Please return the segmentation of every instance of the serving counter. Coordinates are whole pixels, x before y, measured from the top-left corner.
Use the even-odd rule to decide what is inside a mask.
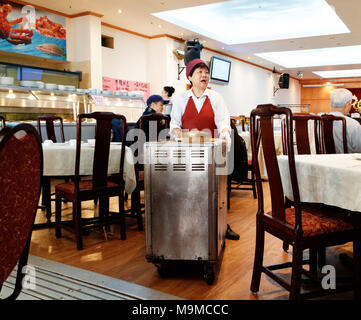
[[[145,104],[141,96],[136,96],[104,94],[99,90],[93,93],[85,89],[67,90],[59,90],[41,89],[36,87],[10,86],[0,85],[0,113],[6,116],[7,121],[17,121],[36,120],[38,116],[48,114],[58,115],[68,122],[76,121],[77,115],[81,113],[88,113],[98,111],[106,111],[124,115],[128,122],[136,122],[142,114],[145,108]]]

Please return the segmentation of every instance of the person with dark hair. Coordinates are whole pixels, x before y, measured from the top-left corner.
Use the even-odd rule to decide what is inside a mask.
[[[147,107],[143,113],[142,115],[147,115],[157,113],[162,113],[164,104],[168,102],[161,97],[163,96],[157,95],[152,95],[147,99],[146,104],[147,102]],[[143,131],[145,132],[146,136],[146,141],[149,141],[149,122],[144,120],[143,125]],[[135,128],[139,129],[140,127],[140,119],[136,122]]]
[[[230,116],[227,108],[222,96],[215,91],[207,88],[210,78],[208,65],[202,59],[194,59],[189,62],[186,67],[186,75],[192,86],[191,89],[184,92],[178,95],[174,102],[171,115],[170,132],[173,138],[181,137],[182,133],[181,129],[190,130],[196,129],[200,131],[205,130],[209,130],[213,137],[218,137],[225,140],[228,152],[231,147],[231,137]],[[239,235],[232,230],[228,224],[227,229],[226,238],[233,240],[239,240]]]
[[[163,112],[164,115],[170,116],[172,108],[172,100],[171,98],[175,91],[174,87],[168,86],[164,86],[166,87],[163,87],[162,93],[161,95],[163,99],[167,101],[165,104]]]

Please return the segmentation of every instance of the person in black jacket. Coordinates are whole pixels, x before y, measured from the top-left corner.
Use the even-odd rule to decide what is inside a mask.
[[[164,104],[168,102],[159,95],[151,95],[147,100],[147,107],[143,113],[142,116],[157,113],[162,113]],[[149,141],[149,121],[143,121],[143,130],[145,133],[146,137],[146,141]],[[140,119],[138,119],[135,128],[139,129],[140,127]]]

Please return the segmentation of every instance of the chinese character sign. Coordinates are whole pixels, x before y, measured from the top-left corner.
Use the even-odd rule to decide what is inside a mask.
[[[110,90],[114,91],[125,90],[129,92],[134,91],[142,91],[144,92],[143,99],[145,102],[150,95],[150,83],[146,82],[135,81],[116,79],[107,77],[103,77],[103,90]]]

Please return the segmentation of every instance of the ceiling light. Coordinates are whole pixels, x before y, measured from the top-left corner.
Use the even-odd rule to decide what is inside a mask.
[[[118,13],[121,14],[122,12],[122,10],[120,9],[118,9]]]
[[[286,68],[311,67],[317,66],[336,65],[357,64],[361,64],[361,45],[356,46],[336,47],[329,48],[314,49],[290,51],[272,52],[254,54],[262,58],[283,66]]]
[[[235,44],[248,43],[298,38],[346,33],[351,32],[325,0],[271,0],[263,1],[261,6],[253,0],[232,0],[197,6],[153,13],[154,16],[207,37],[230,45]]]
[[[342,70],[322,71],[313,71],[313,73],[323,78],[333,78],[352,77],[361,77],[361,69],[352,69],[348,70]]]

